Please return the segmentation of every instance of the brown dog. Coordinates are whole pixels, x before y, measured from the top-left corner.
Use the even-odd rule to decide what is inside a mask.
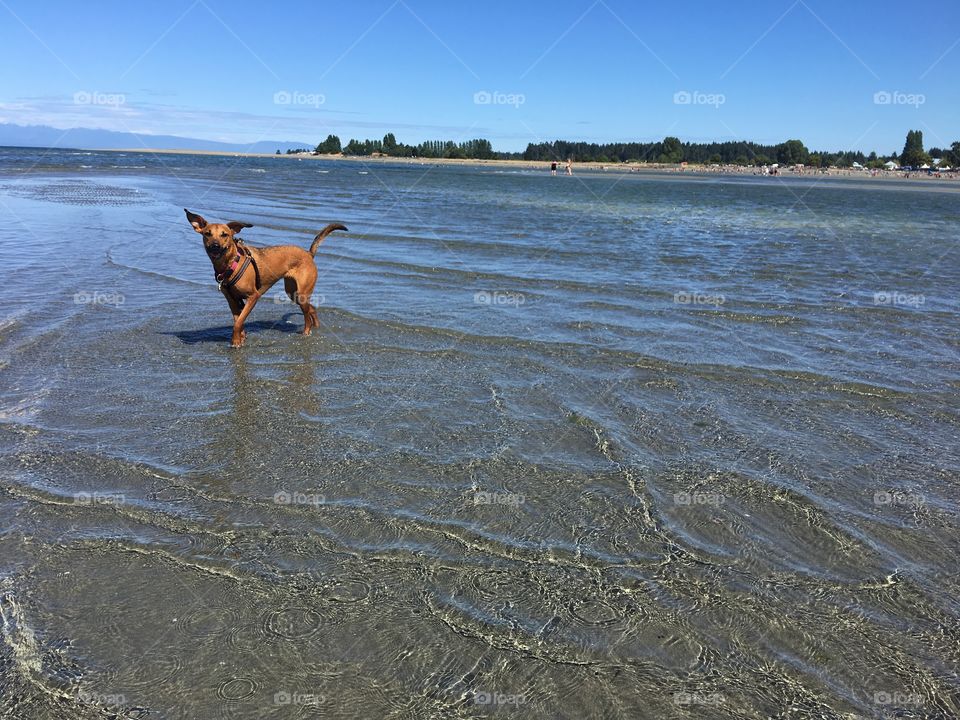
[[[256,303],[274,283],[283,277],[285,290],[291,301],[299,306],[304,316],[303,335],[310,335],[312,327],[320,327],[316,309],[309,303],[317,278],[317,271],[314,259],[318,247],[328,234],[335,230],[348,230],[343,224],[331,223],[317,234],[308,252],[302,248],[287,245],[258,248],[247,247],[237,235],[243,228],[254,227],[250,224],[234,221],[223,224],[209,223],[201,216],[184,209],[188,220],[195,230],[203,235],[204,248],[214,267],[216,280],[230,307],[234,319],[231,347],[242,347],[246,336],[243,325]]]

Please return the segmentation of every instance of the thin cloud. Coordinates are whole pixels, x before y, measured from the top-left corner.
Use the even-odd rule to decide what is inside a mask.
[[[408,142],[429,138],[459,136],[469,133],[490,136],[490,128],[383,121],[369,121],[356,118],[357,113],[324,108],[296,108],[297,112],[266,114],[237,111],[207,110],[153,102],[131,100],[121,93],[112,93],[123,99],[113,104],[79,103],[70,98],[45,96],[18,99],[12,102],[0,103],[0,122],[21,125],[44,125],[60,129],[77,127],[152,135],[174,135],[233,143],[243,143],[258,139],[268,127],[280,135],[321,140],[329,133],[338,134],[346,141],[350,136],[377,136],[385,132],[409,133]],[[224,127],[238,128],[232,132],[224,133]]]

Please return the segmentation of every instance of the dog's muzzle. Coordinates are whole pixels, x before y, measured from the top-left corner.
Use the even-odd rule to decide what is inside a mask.
[[[218,244],[211,244],[206,246],[206,251],[211,257],[218,258],[223,255],[226,251],[226,247],[222,246]]]

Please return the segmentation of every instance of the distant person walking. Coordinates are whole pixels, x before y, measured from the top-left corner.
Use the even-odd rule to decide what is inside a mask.
[[[555,160],[551,164],[551,175],[555,175],[557,174],[557,170],[558,164]]]
[[[568,158],[566,165],[566,173],[568,176],[572,175],[572,158]]]

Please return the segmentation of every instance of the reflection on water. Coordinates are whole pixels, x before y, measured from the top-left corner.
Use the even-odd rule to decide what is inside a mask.
[[[358,166],[345,163],[177,156],[173,167],[141,155],[2,152],[0,200],[23,223],[0,228],[9,288],[0,326],[0,715],[22,718],[166,717],[733,717],[955,717],[957,707],[957,308],[960,284],[949,238],[957,218],[955,190],[900,183],[585,175],[572,179],[461,168]],[[230,316],[195,235],[181,219],[184,205],[215,219],[247,219],[251,244],[306,243],[319,226],[339,220],[355,231],[326,241],[318,255],[320,331],[304,339],[297,309],[268,298],[257,305],[243,351],[229,350]]]

